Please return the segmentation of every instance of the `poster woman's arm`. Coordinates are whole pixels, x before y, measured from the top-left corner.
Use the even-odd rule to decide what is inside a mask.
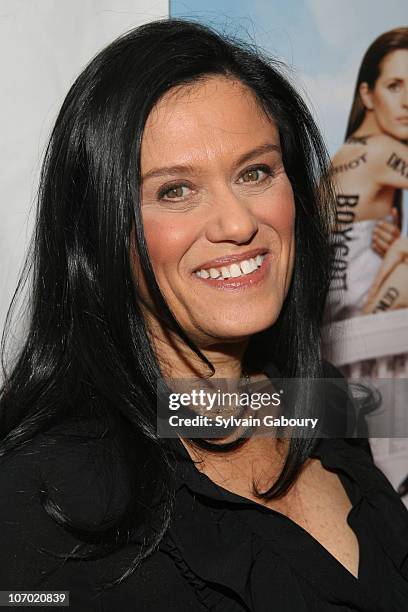
[[[372,240],[372,248],[382,257],[384,257],[386,253],[395,240],[400,237],[400,230],[399,215],[397,209],[393,207],[392,212],[393,221],[379,220],[373,231]]]
[[[363,314],[369,314],[381,310],[400,308],[408,306],[408,237],[397,239],[388,250],[386,254],[368,295],[367,302],[363,309]]]
[[[387,135],[383,135],[376,137],[375,146],[371,152],[373,158],[376,181],[379,185],[393,187],[397,189],[408,189],[408,146],[401,142]]]

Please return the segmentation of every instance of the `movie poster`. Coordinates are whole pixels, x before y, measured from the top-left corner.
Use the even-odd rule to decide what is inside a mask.
[[[391,0],[386,3],[373,3],[368,0],[333,2],[321,0],[295,0],[285,3],[274,0],[193,0],[171,0],[170,15],[195,19],[219,30],[261,46],[267,53],[284,62],[290,77],[307,102],[324,136],[331,158],[331,170],[336,197],[336,218],[333,222],[332,238],[335,261],[322,330],[324,355],[350,379],[361,378],[372,381],[408,379],[408,197],[408,26],[408,8],[405,0]],[[406,398],[400,398],[401,413],[393,415],[396,424],[393,438],[371,438],[371,444],[376,461],[397,488],[408,473],[408,439],[397,437],[406,431]],[[394,407],[396,395],[387,387],[382,399]]]

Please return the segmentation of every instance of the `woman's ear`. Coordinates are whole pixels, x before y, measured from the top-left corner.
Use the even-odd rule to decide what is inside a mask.
[[[363,104],[367,111],[368,110],[373,110],[373,103],[371,90],[367,82],[362,82],[359,87],[359,93]]]

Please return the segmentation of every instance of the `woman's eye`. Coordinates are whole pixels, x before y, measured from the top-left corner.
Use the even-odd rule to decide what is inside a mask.
[[[162,188],[159,192],[159,198],[169,200],[178,200],[183,198],[187,196],[190,189],[187,185],[178,184],[176,185],[169,186]]]
[[[247,183],[258,183],[264,180],[272,174],[270,168],[266,166],[261,166],[248,169],[240,176],[238,182]]]
[[[388,89],[392,92],[396,92],[399,91],[400,87],[400,83],[398,82],[393,82],[388,85]]]

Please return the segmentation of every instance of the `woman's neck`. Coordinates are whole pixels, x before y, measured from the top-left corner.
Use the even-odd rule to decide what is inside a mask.
[[[157,328],[151,332],[151,339],[164,376],[170,378],[198,378],[207,377],[211,374],[208,367],[174,332]],[[215,370],[213,378],[225,378],[236,379],[242,377],[242,362],[249,339],[245,339],[233,342],[216,342],[203,345],[196,342],[197,346],[202,353],[212,364]]]
[[[367,109],[364,118],[358,129],[352,134],[357,137],[371,135],[379,135],[383,132],[376,119],[374,112]]]

